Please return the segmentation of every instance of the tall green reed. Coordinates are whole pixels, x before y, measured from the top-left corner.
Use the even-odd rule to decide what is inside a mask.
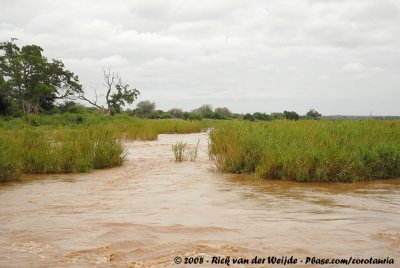
[[[296,122],[288,121],[256,122],[228,122],[220,126],[211,133],[210,153],[219,170],[230,173],[254,173],[260,177],[274,179],[286,179],[298,181],[321,182],[350,182],[364,180],[392,178],[400,175],[400,125],[395,121],[376,121],[372,120],[356,121],[309,121],[305,120]]]
[[[17,178],[19,174],[56,173],[87,172],[95,168],[104,168],[118,166],[122,164],[125,156],[125,150],[122,143],[114,138],[109,131],[98,128],[93,128],[74,130],[69,130],[53,133],[49,132],[39,131],[33,128],[26,128],[24,129],[0,134],[0,147],[4,150],[0,150],[1,167],[0,168],[0,177],[4,180],[11,180]]]

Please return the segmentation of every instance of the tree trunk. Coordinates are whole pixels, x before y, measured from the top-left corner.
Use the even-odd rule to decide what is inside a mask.
[[[25,116],[27,116],[31,113],[37,114],[38,113],[40,109],[40,105],[39,102],[31,100],[22,100],[22,108]]]

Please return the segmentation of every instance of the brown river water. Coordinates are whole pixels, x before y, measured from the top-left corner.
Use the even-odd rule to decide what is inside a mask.
[[[394,258],[395,265],[355,265],[355,267],[400,267],[400,180],[389,180],[355,184],[302,184],[290,182],[261,180],[248,176],[220,174],[212,171],[213,167],[207,153],[208,137],[206,133],[182,135],[159,135],[158,141],[128,143],[128,159],[122,167],[96,171],[86,174],[33,176],[23,183],[0,184],[0,267],[196,267],[226,267],[227,264],[211,264],[212,256],[227,257],[258,258],[293,256],[301,261],[307,257],[326,258]],[[171,145],[181,140],[194,145],[200,139],[199,156],[196,162],[174,163]],[[204,264],[178,265],[173,263],[176,256],[183,257],[203,257]],[[284,267],[281,265],[243,265],[241,267]],[[320,267],[320,265],[300,264],[289,267]],[[323,267],[343,267],[339,265],[323,265]]]

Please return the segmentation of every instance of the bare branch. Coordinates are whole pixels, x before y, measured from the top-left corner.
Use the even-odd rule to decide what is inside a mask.
[[[111,67],[107,70],[103,68],[104,82],[105,89],[106,89],[105,97],[106,106],[101,106],[97,103],[98,95],[95,89],[95,100],[90,100],[84,96],[84,93],[80,94],[79,99],[83,100],[89,103],[93,106],[103,111],[103,113],[109,115],[116,111],[120,111],[121,107],[127,104],[131,104],[137,97],[141,93],[135,89],[132,90],[128,88],[130,86],[127,84],[123,84],[122,79],[118,73],[111,72]]]
[[[98,96],[97,91],[98,90],[94,89],[95,95],[95,99],[96,100],[92,101],[84,96],[84,94],[80,94],[78,98],[85,101],[99,109],[104,110],[104,107],[97,104],[98,100]]]
[[[115,76],[114,71],[111,75],[111,72],[110,67],[107,74],[103,68],[104,77],[107,89],[106,98],[107,103],[109,102],[109,98],[112,88],[112,87],[114,83]]]

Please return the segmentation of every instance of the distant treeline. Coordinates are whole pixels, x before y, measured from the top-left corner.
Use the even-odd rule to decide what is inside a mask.
[[[338,120],[359,120],[366,119],[389,120],[399,120],[400,116],[371,116],[335,115],[324,116],[312,108],[306,114],[301,115],[294,111],[288,111],[269,113],[256,112],[254,113],[233,113],[226,107],[218,107],[214,109],[210,104],[204,104],[197,108],[190,111],[185,111],[180,108],[174,108],[164,111],[156,108],[156,103],[147,100],[138,102],[135,109],[118,110],[110,115],[124,114],[141,118],[152,119],[173,119],[196,120],[208,119],[227,120],[233,119],[251,121],[264,121],[281,120],[285,119],[290,120],[313,119]],[[70,113],[73,114],[104,114],[101,110],[96,107],[88,107],[80,103],[73,101],[66,101],[62,103],[54,103],[47,107],[40,110],[39,114],[49,115]],[[0,100],[0,116],[9,117],[24,117],[24,112],[17,106],[12,106],[4,107]]]
[[[111,114],[111,115],[124,114],[141,118],[152,119],[173,119],[196,120],[209,119],[226,120],[235,119],[251,121],[266,121],[286,119],[290,120],[309,119],[318,119],[322,117],[320,113],[312,109],[304,115],[300,115],[296,112],[292,111],[287,111],[268,114],[259,112],[242,114],[240,113],[234,113],[225,107],[218,107],[214,109],[211,105],[205,104],[197,108],[190,111],[185,111],[180,108],[174,108],[164,111],[156,108],[156,104],[147,100],[138,102],[135,109],[120,110]],[[45,109],[41,109],[39,113],[47,115],[68,113],[77,114],[92,113],[103,114],[102,111],[95,107],[88,107],[75,101],[66,101],[63,103],[55,103]],[[24,112],[16,106],[12,106],[7,109],[0,109],[0,116],[15,117],[24,117]]]

